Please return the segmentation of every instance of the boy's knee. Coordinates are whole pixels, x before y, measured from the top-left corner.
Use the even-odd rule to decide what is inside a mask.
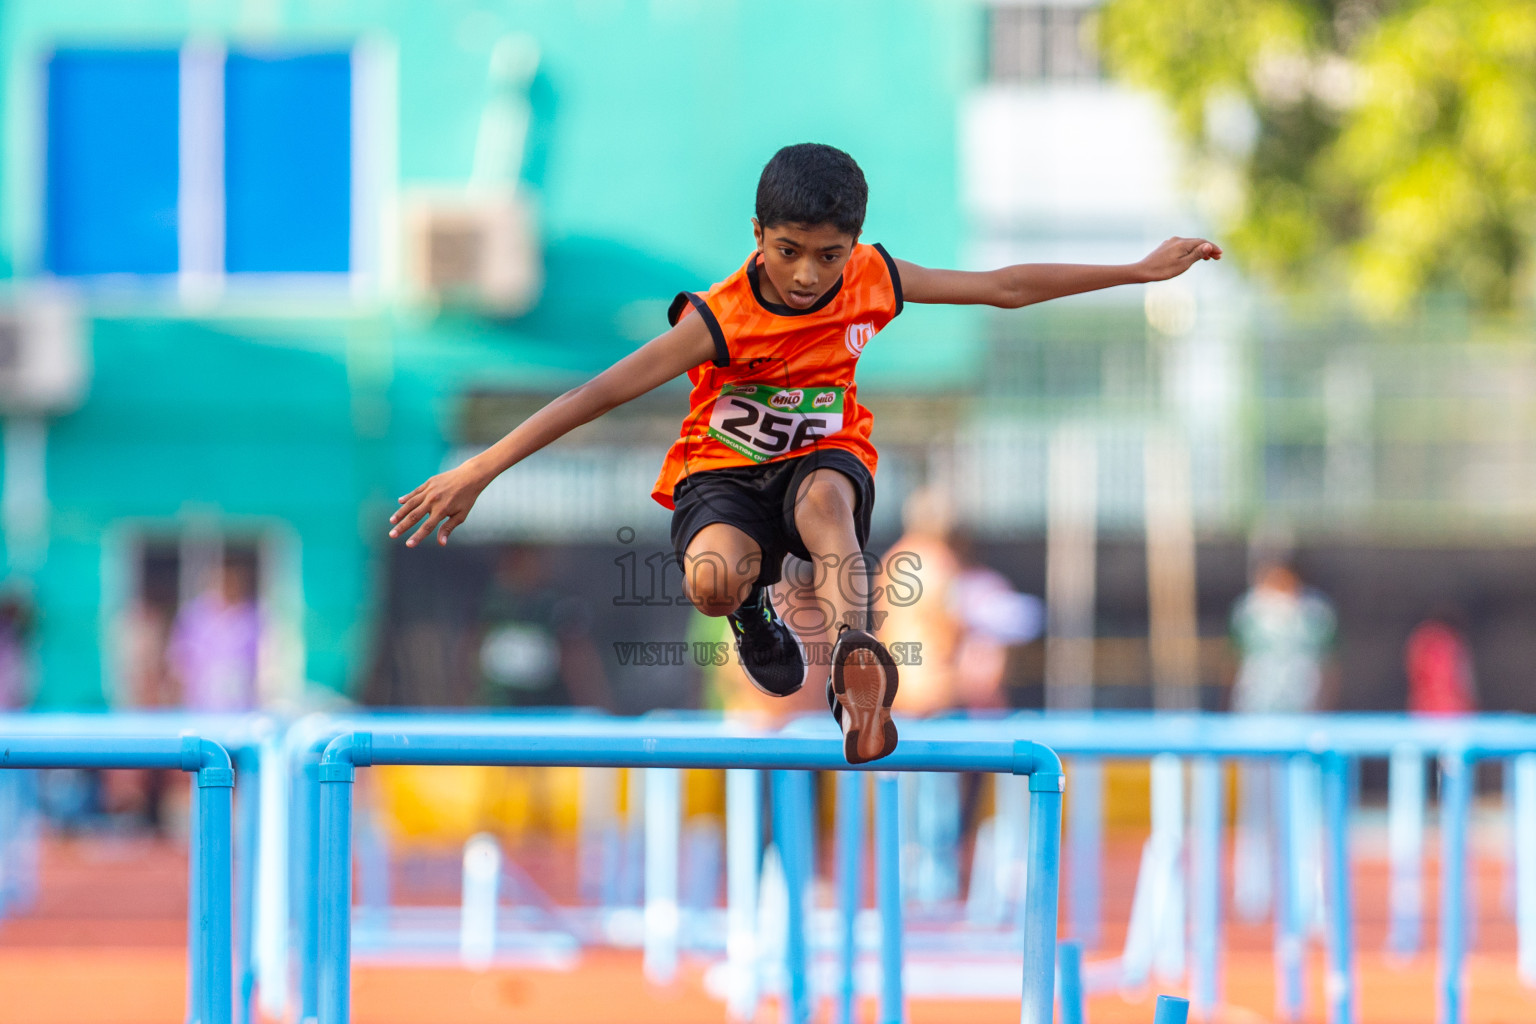
[[[740,605],[741,601],[737,598],[715,591],[711,591],[703,593],[691,592],[689,596],[695,608],[704,614],[713,617],[720,617],[735,611]]]
[[[811,478],[802,490],[796,513],[797,517],[808,516],[816,521],[825,522],[846,520],[851,518],[853,510],[844,485],[834,478],[818,476]]]
[[[744,577],[733,574],[702,573],[690,576],[686,590],[689,600],[701,613],[716,617],[734,612],[741,604],[751,584]]]

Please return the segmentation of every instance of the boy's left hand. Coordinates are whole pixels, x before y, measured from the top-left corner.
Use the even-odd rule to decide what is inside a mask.
[[[1141,261],[1139,266],[1143,273],[1145,281],[1158,281],[1170,279],[1184,273],[1195,261],[1212,259],[1219,260],[1223,254],[1220,247],[1206,239],[1173,237],[1163,243]]]

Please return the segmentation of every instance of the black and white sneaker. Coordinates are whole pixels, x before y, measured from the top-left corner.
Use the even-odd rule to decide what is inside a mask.
[[[767,588],[756,585],[741,606],[727,617],[734,636],[738,655],[747,675],[757,689],[771,696],[784,697],[797,692],[803,685],[806,669],[804,653],[797,636],[775,613]]]

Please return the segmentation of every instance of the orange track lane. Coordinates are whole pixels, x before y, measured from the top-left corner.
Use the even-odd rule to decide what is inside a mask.
[[[46,844],[39,904],[29,914],[0,921],[0,1024],[161,1024],[182,1019],[185,999],[185,855],[165,842],[92,840]],[[677,985],[659,989],[644,983],[638,953],[592,951],[570,972],[496,969],[481,974],[449,967],[358,965],[353,980],[356,1024],[423,1024],[449,1019],[461,1024],[515,1021],[530,1024],[722,1024],[725,1008],[704,990],[702,967],[686,961]],[[1427,1024],[1435,1019],[1434,917],[1425,922],[1426,952],[1406,964],[1392,964],[1381,952],[1385,934],[1385,869],[1380,861],[1361,858],[1355,868],[1360,1024]],[[1526,1024],[1536,1020],[1536,994],[1523,989],[1515,978],[1512,929],[1501,903],[1502,872],[1496,862],[1483,861],[1476,877],[1478,951],[1469,959],[1468,1024]],[[1224,951],[1224,1001],[1216,1024],[1247,1024],[1273,1020],[1274,982],[1269,927],[1263,924],[1229,926]],[[1107,951],[1121,943],[1139,842],[1117,838],[1110,846],[1104,872]],[[1019,1018],[1016,1001],[912,1002],[911,1024],[1013,1024]],[[1155,989],[1128,999],[1116,994],[1094,996],[1087,1007],[1092,1024],[1150,1024]],[[1305,1022],[1325,1021],[1322,956],[1315,946],[1309,962]],[[1433,904],[1435,864],[1427,864],[1426,893]],[[758,1019],[778,1022],[777,1008],[769,1002]],[[864,1003],[864,1019],[873,1020],[873,1003]]]

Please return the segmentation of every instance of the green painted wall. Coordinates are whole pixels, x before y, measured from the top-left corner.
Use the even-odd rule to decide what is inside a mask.
[[[102,700],[101,607],[104,537],[130,519],[169,521],[192,514],[287,522],[301,541],[308,678],[335,689],[351,684],[367,651],[374,571],[390,500],[436,467],[452,438],[456,398],[469,385],[559,387],[601,368],[661,328],[665,301],[679,288],[705,286],[733,270],[749,251],[752,196],[760,167],[779,145],[813,139],[844,147],[862,163],[873,189],[866,237],[917,263],[950,264],[959,249],[956,114],[959,99],[976,77],[982,39],[976,10],[948,0],[528,0],[502,3],[334,0],[102,4],[97,0],[25,0],[0,4],[4,160],[0,160],[0,275],[31,266],[40,221],[38,75],[50,46],[164,44],[197,34],[239,45],[346,45],[367,34],[391,43],[398,56],[400,185],[463,182],[470,168],[494,40],[509,32],[528,32],[542,49],[525,181],[539,200],[548,282],[540,307],[513,324],[457,316],[427,321],[384,305],[322,319],[297,308],[251,319],[193,318],[154,308],[92,308],[93,384],[85,407],[52,423],[48,482],[54,512],[49,557],[36,582],[42,617],[43,704],[88,705]],[[971,380],[979,347],[977,322],[961,311],[912,308],[864,360],[867,385],[951,386]]]

